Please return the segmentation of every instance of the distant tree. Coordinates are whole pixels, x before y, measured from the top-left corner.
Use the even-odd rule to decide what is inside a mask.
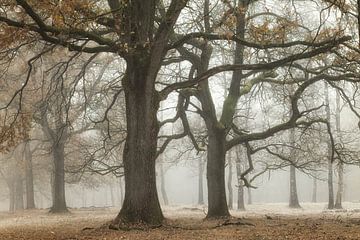
[[[52,46],[61,46],[76,53],[88,54],[111,53],[124,59],[126,63],[126,71],[121,80],[123,88],[115,91],[114,102],[122,90],[125,95],[127,133],[123,155],[125,179],[125,197],[123,206],[117,218],[113,222],[112,227],[116,228],[124,222],[142,222],[152,224],[160,224],[164,219],[160,206],[156,189],[155,159],[158,155],[157,143],[160,125],[157,118],[160,102],[166,99],[173,91],[199,86],[199,99],[202,105],[203,115],[208,131],[208,161],[207,170],[209,210],[208,217],[220,217],[229,216],[226,200],[224,173],[226,151],[239,144],[245,144],[250,149],[249,142],[269,137],[281,130],[285,130],[298,125],[302,114],[297,105],[301,93],[311,84],[329,76],[321,76],[302,81],[291,100],[292,114],[288,121],[272,127],[264,131],[247,134],[239,131],[236,137],[227,142],[226,137],[233,125],[232,120],[238,99],[262,81],[267,74],[257,73],[261,71],[270,71],[278,67],[285,66],[298,60],[309,58],[328,52],[340,44],[349,41],[349,37],[328,38],[322,41],[289,41],[279,38],[280,43],[257,40],[245,41],[237,30],[236,34],[219,33],[212,29],[209,33],[210,2],[205,0],[205,27],[200,32],[191,24],[186,30],[180,27],[193,22],[179,16],[192,10],[186,6],[195,2],[188,0],[158,1],[154,0],[144,1],[139,0],[125,1],[114,0],[102,1],[67,1],[55,2],[50,0],[42,1],[31,1],[21,0],[11,1],[3,0],[0,4],[3,11],[0,17],[2,32],[13,37],[0,48],[7,50],[12,47],[20,48],[33,41],[39,41]],[[167,57],[176,50],[181,54],[181,48],[201,42],[200,50],[209,50],[209,41],[237,41],[239,52],[244,46],[260,50],[281,49],[296,46],[304,46],[299,52],[282,58],[273,59],[265,63],[243,64],[242,59],[236,58],[234,64],[209,68],[210,58],[209,51],[204,51],[201,57],[191,58],[198,64],[189,76],[183,81],[174,82],[163,85],[157,84],[159,72]],[[225,71],[235,71],[229,92],[219,121],[216,117],[216,113],[208,87],[208,79],[216,74]],[[67,114],[60,111],[61,104],[55,100],[64,96],[57,95],[52,105],[59,114],[54,116],[56,128],[50,135],[55,144],[53,150],[56,159],[63,158],[64,141],[69,129],[66,121],[57,117],[63,117]],[[245,14],[243,7],[248,5],[249,1],[241,0],[237,7],[230,5],[229,9],[216,14],[223,20],[232,19],[229,14],[244,20]],[[273,30],[265,27],[253,33],[258,36],[264,37]],[[244,89],[240,91],[241,82],[237,77],[244,79],[244,74],[255,77],[246,81]],[[14,95],[20,95],[28,82],[27,80]],[[43,111],[51,109],[46,107],[47,102],[43,102],[39,107]],[[57,167],[63,169],[63,161],[56,161]],[[63,184],[59,184],[57,191],[64,193]],[[64,209],[64,202],[61,196],[59,208]],[[224,1],[220,6],[228,6],[228,2]],[[61,170],[58,178],[63,179],[63,174]],[[29,73],[33,62],[29,61]],[[243,26],[245,21],[236,21]]]

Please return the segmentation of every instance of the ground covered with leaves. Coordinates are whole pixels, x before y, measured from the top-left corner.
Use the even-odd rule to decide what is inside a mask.
[[[133,229],[113,230],[108,228],[109,222],[117,215],[117,208],[96,208],[70,209],[70,214],[51,215],[45,210],[35,210],[12,213],[0,212],[0,239],[101,239],[105,240],[118,239],[222,239],[245,239],[249,240],[292,239],[360,239],[360,203],[346,203],[343,210],[334,210],[330,211],[325,209],[325,204],[303,204],[303,209],[288,209],[285,204],[256,204],[249,206],[247,212],[231,211],[234,218],[221,220],[203,220],[206,213],[206,208],[201,206],[193,207],[181,206],[164,208],[164,213],[167,219],[162,226],[151,229],[141,227]]]

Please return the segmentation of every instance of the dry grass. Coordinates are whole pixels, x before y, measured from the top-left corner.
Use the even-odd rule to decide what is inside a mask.
[[[284,204],[270,205],[258,205],[250,206],[248,212],[233,212],[233,215],[241,219],[233,219],[229,222],[219,221],[203,221],[204,209],[189,207],[165,208],[165,214],[168,219],[162,227],[149,230],[115,231],[102,226],[116,216],[117,209],[72,209],[70,214],[52,215],[45,210],[37,210],[18,212],[13,214],[7,213],[0,213],[0,239],[118,239],[133,239],[137,240],[148,239],[244,239],[251,240],[312,239],[360,239],[360,209],[360,204],[348,204],[348,211],[323,211],[323,204],[306,204],[302,210],[288,210]]]

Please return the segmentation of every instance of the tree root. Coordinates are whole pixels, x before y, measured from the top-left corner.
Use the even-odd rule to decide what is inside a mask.
[[[253,223],[247,222],[240,218],[228,217],[230,218],[218,219],[205,219],[204,223],[205,221],[212,222],[216,223],[216,225],[203,225],[193,226],[189,227],[174,223],[175,222],[165,220],[163,223],[154,225],[141,222],[135,223],[131,223],[123,221],[113,221],[103,225],[103,228],[120,231],[147,231],[155,229],[162,228],[165,230],[174,229],[178,229],[188,231],[204,230],[208,230],[215,229],[228,226],[255,226]],[[86,228],[82,230],[93,230],[90,228]]]
[[[219,223],[213,226],[207,226],[191,227],[187,227],[176,225],[168,224],[164,224],[163,228],[168,228],[186,230],[190,231],[203,230],[209,230],[223,227],[228,226],[234,225],[235,226],[256,226],[253,224],[248,222],[244,222],[243,219],[230,217],[228,217],[224,219],[212,219],[209,221],[218,221]],[[205,219],[205,221],[208,221],[210,219]]]
[[[109,229],[113,230],[130,231],[135,230],[142,231],[146,231],[159,228],[163,226],[163,224],[156,224],[156,225],[144,223],[142,222],[134,223],[130,223],[122,221],[118,221],[120,222],[111,222],[108,226]]]

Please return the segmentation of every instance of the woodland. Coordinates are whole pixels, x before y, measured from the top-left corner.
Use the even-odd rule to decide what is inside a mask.
[[[346,178],[350,169],[358,169],[360,164],[360,90],[360,0],[56,0],[0,0],[0,202],[6,202],[8,211],[0,211],[0,239],[106,239],[149,239],[214,239],[208,231],[212,231],[216,239],[359,239],[360,210],[344,199],[345,193],[358,192],[356,188],[345,187],[356,183],[360,177]],[[296,215],[279,216],[273,211],[269,216],[252,205],[252,195],[262,183],[259,179],[285,170],[288,175],[283,181],[288,183],[286,207]],[[196,206],[182,208],[183,212],[170,205],[167,193],[165,174],[185,161],[196,173]],[[110,208],[87,208],[86,189],[110,189]],[[302,204],[298,196],[298,174],[311,180],[311,205]],[[317,206],[319,184],[326,185],[326,203]],[[45,230],[50,222],[56,230]],[[25,222],[30,217],[38,226]],[[41,223],[42,216],[49,220]],[[68,188],[77,189],[70,194]],[[75,207],[74,201],[82,202]]]

